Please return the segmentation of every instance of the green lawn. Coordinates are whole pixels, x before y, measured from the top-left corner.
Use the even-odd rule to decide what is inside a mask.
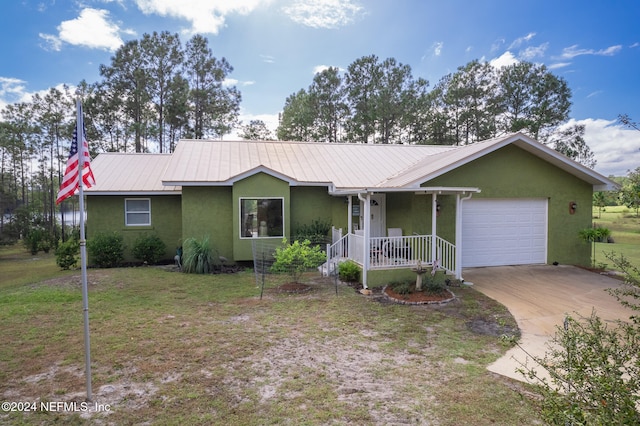
[[[156,267],[89,269],[89,300],[94,400],[104,408],[99,413],[63,412],[0,412],[1,424],[211,424],[215,425],[322,424],[359,424],[518,425],[541,424],[532,388],[489,373],[485,368],[509,348],[498,335],[484,335],[467,326],[482,320],[500,330],[514,330],[515,322],[506,309],[471,288],[452,288],[459,300],[443,306],[419,307],[383,303],[378,297],[362,296],[343,284],[336,295],[333,284],[313,274],[304,277],[312,290],[302,294],[282,294],[268,288],[262,300],[252,272],[204,276],[183,274]],[[0,248],[0,323],[3,329],[0,350],[0,394],[5,402],[82,402],[85,394],[82,302],[79,271],[59,271],[51,254],[32,257],[19,248]]]
[[[635,212],[623,206],[608,206],[599,215],[597,207],[593,209],[593,221],[598,225],[610,229],[614,244],[602,243],[596,243],[596,264],[601,263],[611,264],[611,261],[606,258],[605,253],[614,252],[618,254],[622,254],[630,260],[633,265],[640,265],[640,219],[635,214]]]

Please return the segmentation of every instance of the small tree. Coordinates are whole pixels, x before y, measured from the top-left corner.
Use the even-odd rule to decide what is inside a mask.
[[[298,282],[305,271],[320,266],[326,259],[325,253],[321,251],[320,246],[311,246],[310,240],[296,241],[291,244],[287,244],[287,240],[283,238],[283,246],[276,249],[274,255],[275,261],[271,268],[272,272],[289,274],[293,282]]]
[[[77,265],[79,259],[80,249],[79,243],[77,239],[72,238],[60,244],[56,250],[56,261],[57,265],[64,270],[67,270]]]
[[[629,171],[626,181],[620,191],[620,201],[629,208],[635,210],[636,216],[639,216],[640,204],[640,166],[633,171]]]
[[[596,247],[595,242],[606,242],[611,234],[610,230],[606,228],[599,227],[594,225],[593,227],[584,229],[579,232],[579,237],[584,241],[591,244],[592,248],[592,267],[595,267],[596,257]]]

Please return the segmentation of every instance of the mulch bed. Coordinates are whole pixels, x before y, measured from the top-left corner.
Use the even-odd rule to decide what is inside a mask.
[[[406,294],[398,294],[389,285],[383,289],[383,293],[389,298],[396,302],[404,304],[434,304],[447,303],[455,299],[455,295],[451,291],[444,289],[438,292],[416,291]]]

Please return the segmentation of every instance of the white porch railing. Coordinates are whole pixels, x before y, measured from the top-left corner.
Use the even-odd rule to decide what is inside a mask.
[[[431,265],[436,259],[440,268],[451,274],[456,274],[455,245],[437,236],[427,235],[411,235],[413,236],[390,237],[370,237],[367,251],[370,261],[370,269],[410,268],[416,265],[419,260],[422,265]],[[327,252],[328,264],[336,264],[341,261],[348,259],[352,260],[359,264],[364,266],[364,249],[365,241],[363,236],[352,234],[347,234],[331,245],[327,245]]]

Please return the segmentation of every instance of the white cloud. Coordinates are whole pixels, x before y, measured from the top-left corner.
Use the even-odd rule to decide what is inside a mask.
[[[523,44],[528,42],[535,37],[536,33],[535,32],[531,32],[525,36],[518,38],[512,42],[510,46],[508,48],[509,50],[518,48]]]
[[[617,176],[622,176],[626,175],[628,170],[632,170],[638,167],[640,156],[640,131],[625,128],[615,120],[596,119],[588,118],[590,119],[578,120],[571,119],[566,126],[572,126],[577,124],[581,124],[585,125],[585,141],[592,151],[597,161],[595,170],[606,176],[612,175]]]
[[[561,54],[561,58],[566,59],[571,59],[577,56],[585,55],[608,56],[612,56],[618,53],[622,49],[622,45],[617,45],[611,46],[605,49],[598,50],[590,49],[579,49],[577,44],[563,49],[563,53]]]
[[[353,0],[295,0],[292,4],[283,8],[284,13],[295,22],[313,28],[320,28],[333,29],[348,25],[354,21],[356,17],[360,15],[364,12],[364,8],[358,4]]]
[[[62,42],[59,37],[50,34],[40,33],[39,32],[39,37],[44,40],[45,44],[43,47],[46,50],[60,51],[62,46]]]
[[[226,17],[231,14],[237,14],[244,15],[248,14],[254,10],[260,5],[269,3],[271,0],[182,0],[178,1],[174,0],[135,0],[138,7],[144,14],[156,14],[186,20],[191,23],[191,27],[187,33],[217,34],[225,24]]]
[[[271,132],[273,137],[276,138],[276,130],[279,124],[279,114],[252,114],[244,112],[241,107],[241,111],[239,117],[243,125],[249,124],[253,120],[260,120],[264,122],[266,126]],[[239,140],[238,134],[240,133],[241,129],[235,129],[229,134],[224,136],[222,140]]]
[[[571,65],[571,62],[555,62],[557,63],[550,64],[548,67],[550,70],[562,68],[566,67]]]
[[[496,68],[500,68],[512,65],[519,62],[517,58],[509,51],[506,51],[500,56],[489,61],[492,66]]]
[[[324,71],[330,68],[330,66],[326,65],[315,65],[313,69],[313,75],[315,75]]]
[[[519,52],[518,57],[526,61],[530,61],[538,57],[543,57],[549,44],[550,43],[544,43],[538,46],[531,46]]]
[[[22,80],[16,78],[0,77],[0,110],[2,110],[9,104],[17,102],[23,101],[27,95],[25,89],[25,82]]]
[[[274,56],[261,54],[262,55],[259,55],[263,62],[268,63],[275,63],[275,58]]]
[[[432,47],[433,47],[434,56],[439,56],[441,55],[444,43],[442,42],[435,42]]]
[[[227,87],[240,85],[241,86],[249,86],[255,84],[255,81],[240,81],[236,79],[230,78],[226,78],[222,83],[223,86]]]
[[[81,11],[79,16],[73,20],[64,21],[57,27],[58,35],[54,35],[41,33],[39,35],[51,49],[58,51],[64,42],[69,44],[114,51],[123,44],[123,40],[118,36],[121,31],[118,25],[110,21],[109,11],[101,9],[86,8]]]

